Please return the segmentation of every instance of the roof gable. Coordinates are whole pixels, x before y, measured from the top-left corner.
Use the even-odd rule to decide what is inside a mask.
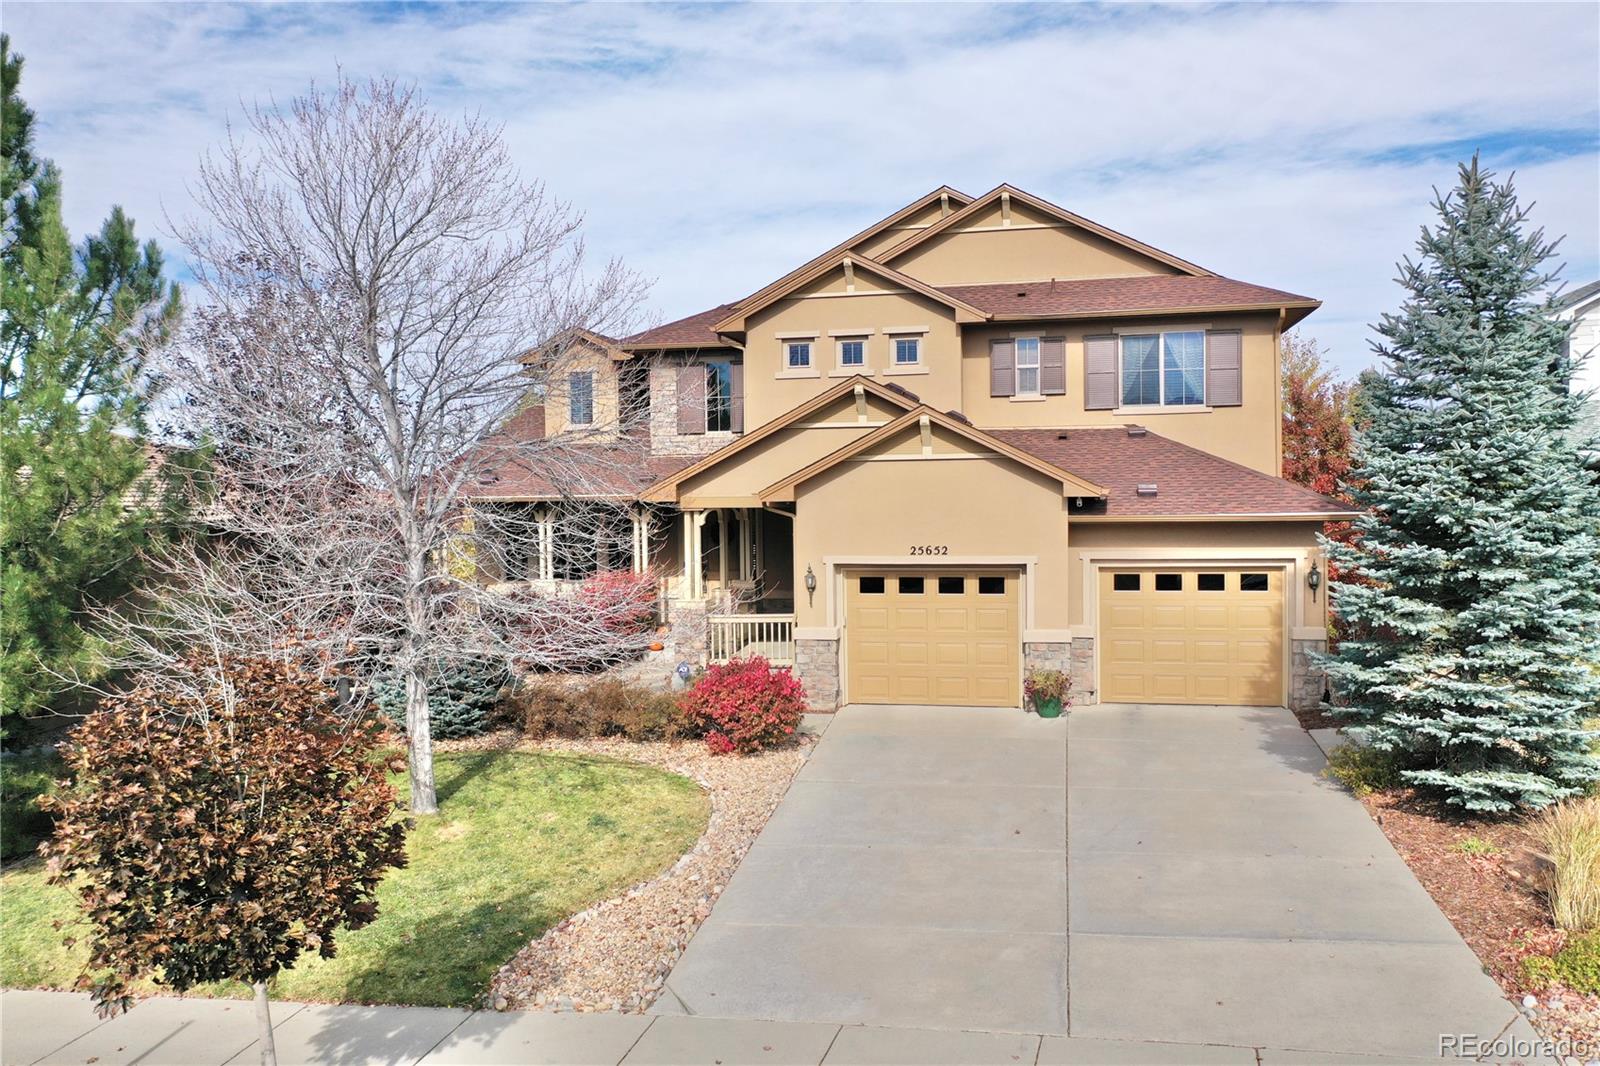
[[[865,272],[952,309],[957,322],[978,322],[987,320],[989,315],[961,299],[912,277],[852,252],[840,252],[820,262],[803,274],[795,275],[781,288],[772,288],[762,298],[737,305],[733,311],[713,327],[718,333],[743,331],[749,317],[834,271]]]
[[[964,420],[920,404],[894,421],[840,448],[814,463],[766,487],[760,494],[763,502],[793,502],[795,487],[842,463],[896,439],[908,430],[921,426],[930,433],[935,426],[969,444],[973,444],[1059,482],[1065,496],[1103,497],[1107,492],[1104,488],[974,427]]]
[[[1088,232],[1113,244],[1185,274],[1209,277],[1213,272],[1097,223],[1007,184],[1002,184],[934,224],[914,234],[881,254],[881,261],[888,266],[900,260],[913,250],[940,236],[974,224],[985,213],[997,208],[1006,213],[1015,205],[1023,205],[1042,216]]]

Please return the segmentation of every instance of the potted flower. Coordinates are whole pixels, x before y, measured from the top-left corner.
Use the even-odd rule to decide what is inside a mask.
[[[1069,692],[1071,683],[1068,675],[1058,670],[1030,670],[1024,678],[1024,691],[1035,712],[1042,718],[1056,718],[1060,716],[1063,706],[1070,706]]]

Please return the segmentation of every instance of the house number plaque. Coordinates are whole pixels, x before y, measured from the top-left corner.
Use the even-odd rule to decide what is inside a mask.
[[[949,554],[949,549],[947,545],[911,545],[910,554],[914,556],[944,556]]]

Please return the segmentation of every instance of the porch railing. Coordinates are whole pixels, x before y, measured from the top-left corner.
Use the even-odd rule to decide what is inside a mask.
[[[794,614],[734,614],[708,616],[709,640],[709,659],[715,663],[725,663],[731,659],[761,655],[774,665],[793,666],[795,661],[793,632]]]

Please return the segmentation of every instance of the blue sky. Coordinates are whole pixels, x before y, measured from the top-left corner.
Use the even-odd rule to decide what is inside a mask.
[[[223,137],[241,102],[288,97],[344,71],[412,78],[441,109],[478,111],[501,122],[522,168],[585,212],[591,254],[619,258],[654,281],[647,317],[667,320],[742,296],[919,194],[946,182],[975,195],[1005,180],[1223,274],[1319,297],[1326,305],[1300,328],[1326,344],[1346,373],[1370,363],[1368,324],[1397,301],[1393,267],[1427,219],[1431,186],[1451,182],[1455,163],[1478,147],[1495,169],[1513,171],[1538,224],[1567,238],[1563,248],[1573,285],[1600,276],[1600,4],[1191,5],[510,5],[8,4],[4,26],[27,59],[22,91],[40,115],[39,149],[64,167],[68,223],[79,236],[121,202],[150,235],[191,211],[187,188],[200,152]]]

